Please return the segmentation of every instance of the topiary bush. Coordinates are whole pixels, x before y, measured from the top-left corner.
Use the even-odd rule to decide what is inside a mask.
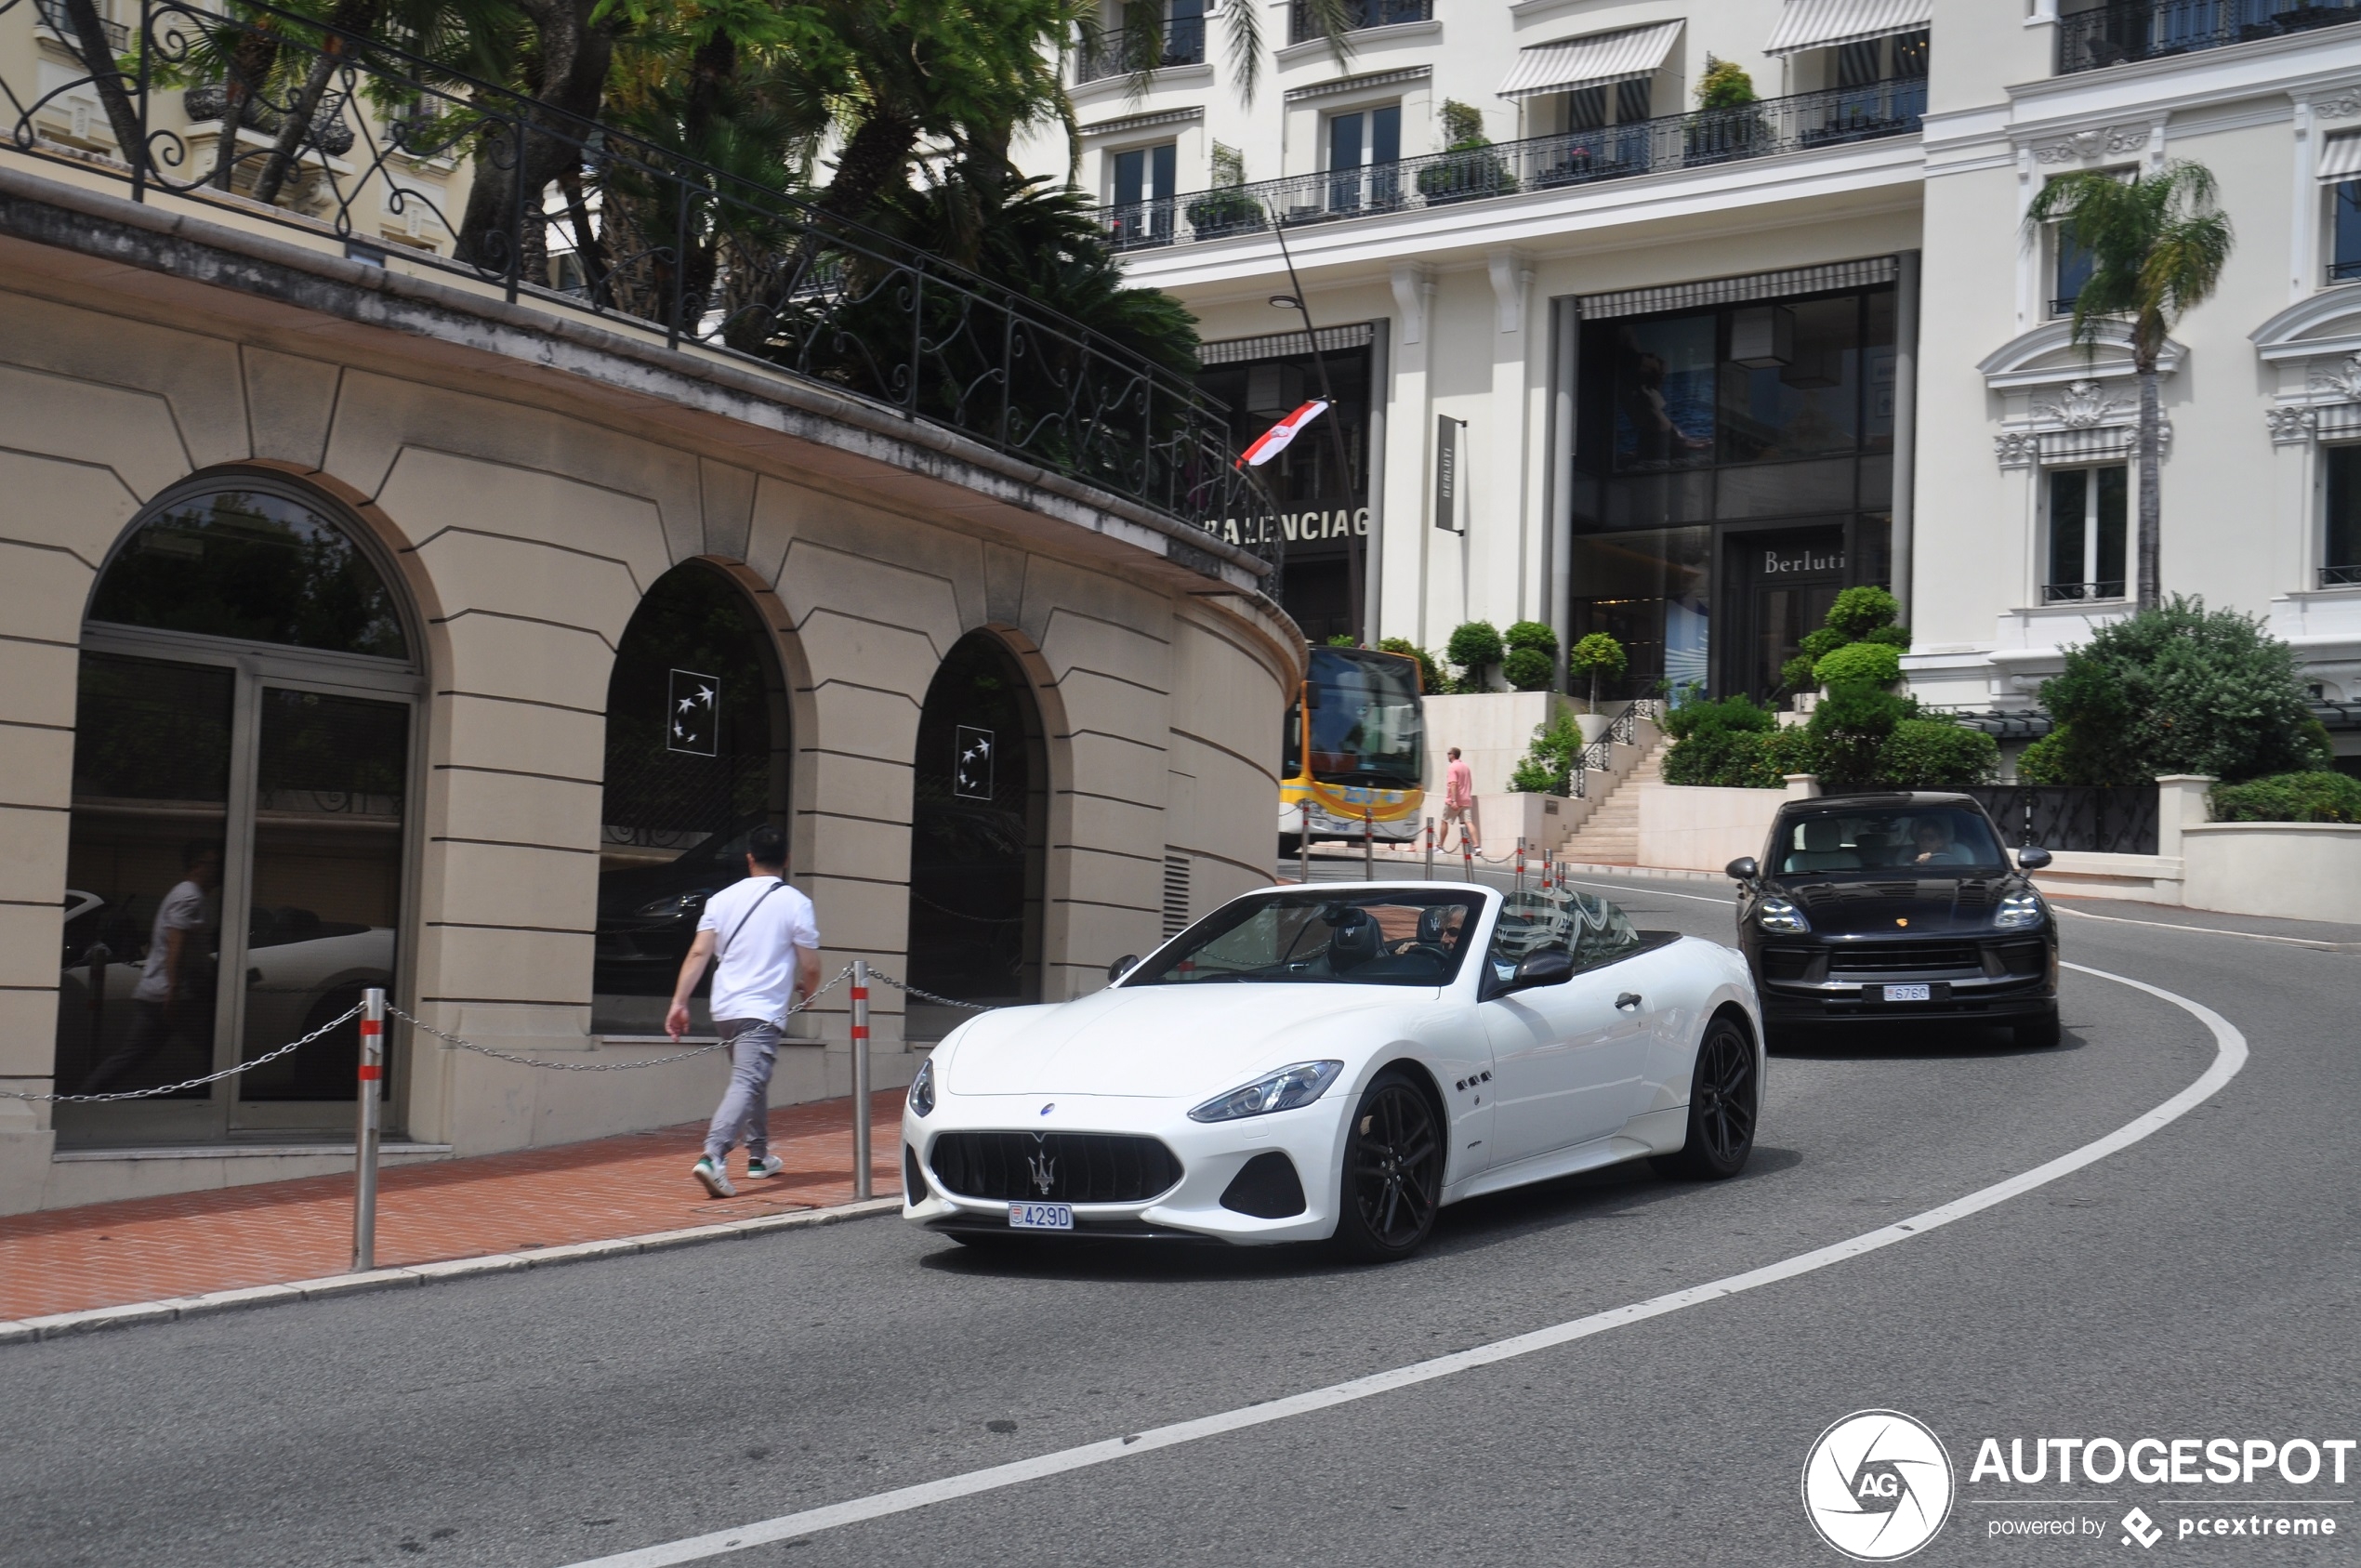
[[[1405,655],[1416,660],[1419,668],[1422,689],[1426,694],[1441,694],[1450,691],[1450,683],[1432,656],[1405,639],[1398,637],[1382,639],[1378,645],[1380,651]]]
[[[1508,651],[1501,663],[1503,676],[1513,689],[1520,692],[1546,691],[1550,688],[1555,673],[1554,655],[1528,647],[1516,647]]]
[[[1628,656],[1622,643],[1605,632],[1591,632],[1578,640],[1569,654],[1569,672],[1572,677],[1588,679],[1590,706],[1594,713],[1598,706],[1597,688],[1601,677],[1620,677],[1628,667]]]
[[[1902,679],[1898,652],[1888,644],[1859,640],[1846,645],[1822,657],[1814,666],[1814,679],[1821,687],[1832,689],[1840,684],[1857,684],[1886,688],[1895,684]]]
[[[2042,782],[2091,785],[2133,784],[2169,773],[2209,774],[2229,784],[2277,773],[2323,770],[2330,760],[2309,709],[2293,649],[2266,633],[2260,619],[2227,611],[2207,611],[2201,599],[2176,596],[2169,602],[2098,630],[2090,642],[2068,650],[2061,674],[2043,683],[2040,695],[2058,728],[2026,752]]]
[[[2337,771],[2312,770],[2258,778],[2243,784],[2218,784],[2209,793],[2213,820],[2236,822],[2361,823],[2361,780]]]
[[[1997,741],[1988,733],[1942,719],[1906,718],[1898,719],[1878,751],[1879,782],[1898,789],[1953,789],[1992,783],[1999,771]]]
[[[1901,607],[1893,595],[1882,587],[1866,585],[1847,588],[1840,592],[1824,621],[1827,627],[1840,632],[1848,641],[1866,639],[1871,631],[1896,623]]]
[[[1881,784],[1881,752],[1888,738],[1909,710],[1904,700],[1874,683],[1846,682],[1828,686],[1807,725],[1824,784],[1833,791],[1874,788]]]
[[[1485,691],[1484,671],[1502,662],[1504,651],[1500,634],[1489,622],[1471,620],[1453,629],[1445,648],[1445,658],[1459,670],[1458,689],[1464,692]]]

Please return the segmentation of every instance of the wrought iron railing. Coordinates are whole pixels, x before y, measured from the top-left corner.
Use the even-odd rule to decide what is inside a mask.
[[[1128,28],[1111,30],[1081,39],[1075,52],[1074,82],[1078,85],[1148,70],[1202,63],[1205,59],[1206,32],[1204,16],[1179,16],[1169,19],[1161,29]]]
[[[2009,785],[1975,786],[1962,791],[1983,803],[2011,847],[2036,845],[2052,850],[2155,855],[2158,848],[2159,795],[2155,784],[2117,786],[2057,786]]]
[[[2117,600],[2126,598],[2127,581],[2119,579],[2085,582],[2058,582],[2044,585],[2043,595],[2045,603]]]
[[[2361,280],[2361,257],[2341,257],[2327,264],[2327,278],[2332,283]]]
[[[1376,27],[1431,20],[1433,0],[1341,0],[1349,31],[1359,31]],[[1289,44],[1299,44],[1324,36],[1316,11],[1307,0],[1293,0],[1289,12]]]
[[[2127,62],[2160,58],[2361,20],[2361,0],[2141,0],[2134,4],[2105,5],[2063,16],[2058,23],[2057,71],[2063,75]]]
[[[70,41],[73,35],[73,25],[69,17],[65,0],[37,0],[37,14],[41,24],[57,36]],[[99,28],[110,47],[119,53],[129,47],[129,29],[124,24],[100,17]]]
[[[1226,408],[1191,379],[1015,291],[817,206],[795,191],[757,183],[375,40],[252,0],[221,16],[184,0],[141,0],[125,47],[104,33],[92,0],[0,0],[0,25],[38,7],[79,61],[80,73],[46,65],[38,81],[0,79],[8,150],[122,178],[135,202],[221,203],[245,222],[264,214],[313,238],[342,239],[350,255],[455,274],[539,308],[581,312],[650,334],[667,347],[710,349],[958,433],[1021,460],[1190,522],[1276,510],[1253,475],[1233,466]],[[1247,548],[1275,568],[1277,541]],[[68,124],[87,128],[75,143],[60,139]]]
[[[1290,225],[1343,219],[1703,166],[1918,132],[1927,101],[1925,79],[1915,78],[1760,101],[1737,108],[1698,112],[1405,159],[1395,162],[1233,186],[1101,209],[1101,217],[1115,243],[1126,249],[1222,238],[1261,231],[1276,221]]]
[[[2324,565],[2317,569],[2319,586],[2326,587],[2361,585],[2361,564]]]

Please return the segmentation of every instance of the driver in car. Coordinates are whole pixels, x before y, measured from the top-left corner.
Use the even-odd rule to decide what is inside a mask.
[[[1913,840],[1916,851],[1911,862],[1915,864],[1943,864],[1964,863],[1969,858],[1956,846],[1948,822],[1938,816],[1920,818],[1913,826]]]

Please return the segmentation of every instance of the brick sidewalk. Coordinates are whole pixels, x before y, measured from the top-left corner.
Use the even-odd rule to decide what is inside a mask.
[[[704,1129],[701,1123],[523,1152],[388,1168],[381,1173],[376,1261],[399,1266],[648,1233],[843,1204],[852,1199],[850,1099],[773,1109],[770,1120],[772,1152],[787,1162],[783,1175],[762,1181],[743,1180],[743,1153],[732,1158],[739,1197],[714,1201],[689,1176]],[[0,1219],[0,1321],[326,1276],[345,1272],[351,1261],[352,1178],[340,1175],[90,1206]],[[894,1088],[873,1096],[873,1186],[880,1196],[900,1192],[898,1133],[904,1091]]]

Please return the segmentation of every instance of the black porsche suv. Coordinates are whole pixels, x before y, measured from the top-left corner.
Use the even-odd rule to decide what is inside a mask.
[[[2026,847],[2011,861],[1983,806],[1968,796],[1946,793],[1887,793],[1824,797],[1792,801],[1779,810],[1761,861],[1741,857],[1726,868],[1739,886],[1738,937],[1755,979],[1767,1030],[1791,1034],[1801,1024],[1842,1021],[1983,1022],[2011,1025],[2021,1046],[2047,1048],[2059,1041],[2057,936],[2054,916],[2025,874],[2050,863],[2047,850]]]

